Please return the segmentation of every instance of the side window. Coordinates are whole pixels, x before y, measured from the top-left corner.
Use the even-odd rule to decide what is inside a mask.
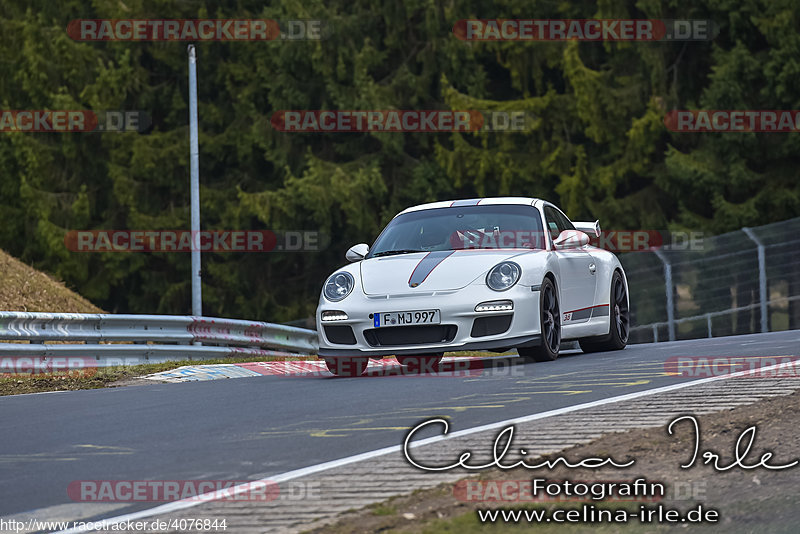
[[[563,213],[557,210],[554,211],[558,217],[560,222],[558,227],[562,230],[575,230],[575,227]]]
[[[545,206],[545,216],[549,232],[553,240],[555,240],[563,230],[575,230],[575,228],[566,216],[559,211],[549,206]]]
[[[558,237],[562,230],[562,223],[559,216],[558,212],[550,206],[545,206],[544,210],[547,227],[548,232],[550,233],[551,239],[555,240]]]

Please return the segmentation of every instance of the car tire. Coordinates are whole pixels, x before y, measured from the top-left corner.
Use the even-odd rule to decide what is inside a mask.
[[[545,278],[540,288],[539,311],[540,329],[542,340],[540,346],[530,347],[520,347],[516,349],[523,358],[539,362],[552,361],[558,359],[561,339],[561,316],[557,292],[554,284],[549,278]]]
[[[438,370],[438,366],[443,357],[443,353],[436,354],[412,355],[396,356],[398,362],[410,371],[417,372],[434,372]]]
[[[327,367],[330,372],[337,376],[344,377],[357,377],[363,375],[367,367],[369,359],[368,357],[353,357],[349,358],[325,358],[325,362]]]
[[[628,341],[630,329],[630,317],[626,286],[620,272],[615,270],[610,286],[610,307],[609,314],[610,320],[609,331],[608,335],[580,339],[579,344],[584,353],[618,350],[624,349]]]

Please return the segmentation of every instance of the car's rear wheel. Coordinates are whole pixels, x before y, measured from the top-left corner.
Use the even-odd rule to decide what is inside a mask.
[[[603,351],[622,350],[627,344],[630,328],[630,317],[626,286],[620,273],[615,270],[610,287],[610,330],[608,335],[578,340],[584,353]]]
[[[555,286],[549,278],[545,278],[540,289],[540,308],[539,313],[542,341],[540,345],[535,347],[518,347],[518,353],[525,358],[540,362],[557,360],[560,347],[561,335],[561,314]]]
[[[346,377],[354,377],[361,376],[367,368],[369,357],[352,357],[350,358],[325,358],[325,362],[327,367],[330,372],[337,376]]]
[[[402,365],[406,367],[411,371],[420,372],[432,372],[436,371],[443,357],[443,353],[436,354],[414,355],[396,356],[397,361]]]

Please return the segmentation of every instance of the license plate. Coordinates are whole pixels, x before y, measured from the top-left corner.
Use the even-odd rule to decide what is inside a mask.
[[[440,310],[421,310],[419,311],[393,312],[375,313],[373,315],[375,328],[412,325],[435,324],[440,324]]]

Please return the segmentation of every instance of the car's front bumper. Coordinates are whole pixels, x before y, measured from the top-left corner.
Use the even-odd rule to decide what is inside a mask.
[[[459,290],[409,293],[401,295],[365,295],[360,291],[337,303],[322,300],[317,310],[317,322],[319,334],[319,355],[323,357],[335,357],[403,355],[472,350],[486,350],[537,345],[541,343],[539,312],[539,289],[518,284],[506,292],[495,292],[483,284],[474,284]],[[409,326],[375,327],[373,316],[378,313],[430,310],[440,309],[440,330],[431,329],[423,335],[442,333],[444,340],[415,343],[415,336],[421,332]],[[510,299],[515,309],[508,311],[475,312],[478,303]],[[491,328],[482,330],[476,327],[475,320],[480,318],[495,317],[493,321],[483,321],[482,327],[489,322],[494,325],[506,323],[511,315],[507,329],[493,334]],[[321,317],[323,311],[341,311],[347,314],[348,319],[322,322]],[[329,327],[350,327],[353,337],[343,344],[341,335],[332,335],[333,331]],[[340,328],[336,333],[349,332]]]

